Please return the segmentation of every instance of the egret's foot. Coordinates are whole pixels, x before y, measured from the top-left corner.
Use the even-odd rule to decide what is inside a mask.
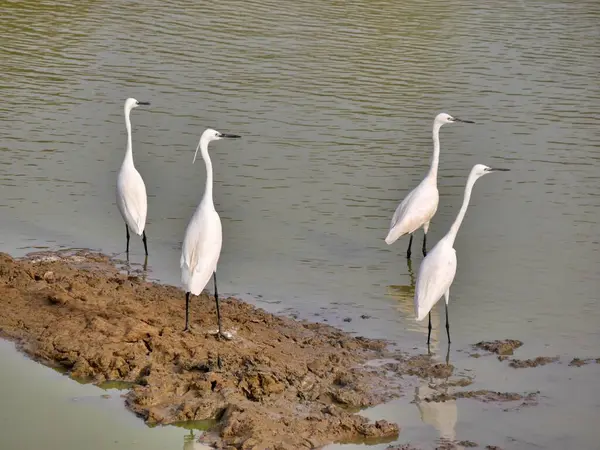
[[[234,335],[233,333],[228,331],[224,331],[220,332],[219,330],[212,330],[208,332],[208,334],[213,335],[219,340],[232,340],[234,339]]]
[[[192,333],[191,328],[191,327],[186,326],[183,330],[184,333],[188,333],[190,334]]]
[[[220,340],[233,340],[234,337],[232,333],[227,331],[223,332],[218,332],[217,334],[217,338]]]

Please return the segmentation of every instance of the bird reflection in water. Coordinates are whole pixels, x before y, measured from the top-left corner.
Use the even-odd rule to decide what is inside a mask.
[[[446,443],[452,445],[452,449],[465,449],[456,441],[456,427],[458,415],[458,410],[455,398],[444,401],[435,402],[426,400],[436,395],[443,393],[447,393],[448,388],[446,379],[445,387],[442,389],[431,381],[423,380],[420,385],[415,388],[415,400],[422,422],[435,428],[439,434],[440,440],[442,444]]]

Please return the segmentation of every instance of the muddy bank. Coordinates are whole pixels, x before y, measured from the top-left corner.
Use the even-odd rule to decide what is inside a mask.
[[[82,252],[34,255],[18,260],[0,252],[0,334],[19,343],[20,348],[37,360],[66,369],[72,378],[95,383],[117,380],[134,383],[126,397],[126,406],[150,424],[163,424],[191,420],[217,419],[215,427],[204,439],[214,446],[245,449],[282,449],[315,448],[334,441],[371,440],[389,441],[398,435],[398,425],[384,421],[371,422],[354,412],[362,408],[375,405],[400,395],[400,378],[406,375],[447,377],[452,370],[429,359],[388,353],[384,342],[355,337],[326,325],[303,322],[273,315],[233,298],[222,301],[223,326],[234,335],[232,340],[218,340],[215,335],[216,324],[214,300],[205,295],[193,299],[190,310],[193,333],[184,333],[184,296],[178,288],[147,282],[138,276],[121,273],[104,255]],[[365,364],[386,357],[385,364]]]

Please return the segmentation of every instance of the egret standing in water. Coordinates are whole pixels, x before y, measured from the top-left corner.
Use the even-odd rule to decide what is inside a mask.
[[[182,275],[182,282],[186,292],[186,308],[185,331],[189,331],[189,306],[190,294],[200,295],[212,275],[214,283],[214,294],[216,305],[218,325],[218,336],[223,338],[216,275],[217,263],[220,255],[222,244],[222,228],[220,218],[214,207],[213,198],[213,174],[212,163],[208,151],[208,145],[211,141],[226,138],[241,138],[237,135],[221,133],[213,129],[207,129],[202,134],[194,156],[194,163],[199,148],[206,167],[206,181],[205,190],[201,201],[187,227],[183,243],[180,264]]]
[[[126,248],[127,256],[129,256],[130,229],[134,233],[142,237],[146,256],[148,256],[147,244],[147,240],[144,228],[147,214],[147,196],[144,181],[134,165],[132,151],[132,136],[130,116],[131,110],[141,105],[150,105],[150,102],[140,102],[133,98],[128,98],[125,103],[124,110],[127,133],[127,144],[126,153],[120,171],[118,175],[116,195],[117,205],[126,225]]]
[[[456,251],[453,247],[457,234],[466,213],[469,203],[472,190],[477,179],[486,174],[496,171],[506,171],[510,169],[494,169],[477,163],[472,169],[467,180],[462,207],[449,231],[433,248],[422,261],[417,278],[414,301],[416,320],[421,322],[429,313],[428,338],[427,342],[429,346],[431,331],[431,308],[445,295],[446,328],[449,344],[450,342],[449,321],[448,316],[449,289],[453,282],[456,273],[457,263]]]
[[[474,122],[453,117],[445,113],[441,113],[436,116],[433,125],[433,135],[434,149],[430,168],[427,174],[420,184],[409,193],[397,208],[392,218],[389,231],[385,241],[389,246],[406,233],[410,234],[410,238],[407,253],[407,258],[411,258],[411,249],[413,238],[413,233],[423,226],[424,234],[422,248],[423,255],[426,256],[426,237],[431,220],[435,214],[439,203],[439,194],[437,186],[437,178],[440,149],[439,131],[444,124],[458,122],[470,123]]]

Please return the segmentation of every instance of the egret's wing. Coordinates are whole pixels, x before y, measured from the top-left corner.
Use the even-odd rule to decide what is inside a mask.
[[[396,225],[402,221],[403,217],[405,217],[408,211],[409,207],[413,202],[412,199],[416,197],[417,187],[410,192],[403,200],[398,206],[395,211],[390,224],[390,230],[394,228]]]
[[[420,321],[429,313],[432,308],[450,287],[455,277],[457,264],[456,252],[450,245],[440,245],[439,244],[424,258],[420,267],[415,289],[415,294],[414,301],[416,318]]]
[[[145,226],[147,211],[147,196],[144,182],[140,174],[135,170],[124,172],[119,175],[117,194],[121,209],[122,214],[127,224],[136,234],[141,235]]]
[[[197,290],[201,291],[209,280],[216,267],[220,253],[222,244],[222,232],[220,219],[217,213],[213,211],[202,211],[200,207],[192,218],[188,226],[183,243],[180,261],[180,266],[182,270],[182,283],[193,293],[198,294]]]
[[[439,201],[439,195],[436,185],[422,183],[410,192],[397,208],[392,218],[388,235],[385,242],[391,243],[404,234],[413,232],[431,219],[436,212]]]

